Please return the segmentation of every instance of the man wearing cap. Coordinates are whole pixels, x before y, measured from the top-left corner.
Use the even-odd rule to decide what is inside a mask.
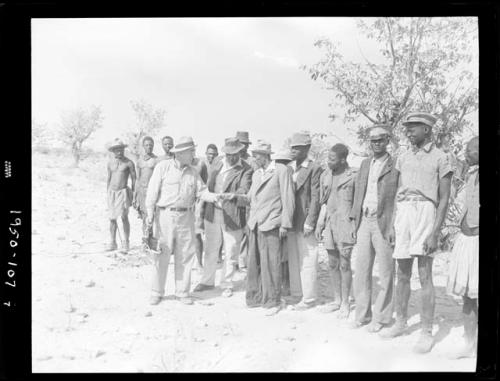
[[[232,279],[237,265],[243,228],[246,224],[246,215],[244,199],[238,203],[238,195],[246,195],[250,187],[252,174],[251,166],[240,158],[239,153],[244,146],[235,138],[227,138],[221,150],[225,153],[225,158],[215,163],[210,169],[208,179],[208,191],[218,194],[224,194],[225,198],[213,203],[204,203],[203,213],[206,239],[205,248],[205,261],[201,280],[194,290],[195,292],[213,289],[215,284],[215,276],[220,249],[224,245],[225,257],[222,272],[221,287],[223,291],[222,295],[229,298],[233,292],[233,286]]]
[[[240,153],[240,158],[245,161],[251,166],[253,171],[259,169],[255,162],[255,158],[248,154],[248,149],[252,142],[249,139],[249,133],[246,131],[237,131],[236,137],[244,146]],[[250,233],[246,225],[243,232],[243,236],[241,241],[238,267],[241,269],[245,269],[247,267],[248,255],[248,238]],[[249,216],[249,208],[247,208],[246,213],[247,221]]]
[[[421,335],[413,351],[419,353],[425,353],[431,350],[434,342],[432,333],[435,298],[432,276],[433,255],[437,247],[440,230],[446,214],[450,192],[451,179],[453,172],[447,155],[433,144],[431,137],[432,129],[436,121],[435,117],[427,113],[411,113],[403,123],[406,128],[406,134],[413,147],[398,157],[396,168],[401,174],[396,199],[394,228],[395,232],[395,246],[393,256],[397,261],[397,279],[395,300],[396,322],[386,333],[382,332],[383,337],[390,338],[402,335],[407,331],[408,305],[411,292],[410,282],[412,273],[413,260],[417,257],[419,278],[421,286]]]
[[[394,204],[398,185],[399,173],[394,166],[394,160],[387,150],[389,142],[389,126],[383,125],[374,125],[369,132],[370,145],[373,154],[362,162],[356,178],[353,205],[350,216],[355,222],[356,236],[357,240],[354,248],[356,261],[355,267],[356,271],[354,279],[354,292],[356,303],[356,316],[352,328],[358,328],[369,323],[367,330],[372,333],[377,332],[391,322],[393,310],[393,296],[394,262],[392,257],[394,240],[393,221]],[[372,311],[372,277],[375,258],[377,257],[380,289]]]
[[[352,279],[351,260],[351,255],[354,242],[354,222],[349,219],[352,206],[354,191],[354,183],[356,172],[349,165],[347,161],[349,150],[344,144],[339,143],[332,146],[328,154],[328,170],[323,171],[320,180],[320,204],[322,205],[315,232],[317,239],[321,240],[323,229],[325,233],[324,246],[328,253],[329,266],[333,280],[333,289],[334,299],[321,308],[321,312],[333,312],[339,310],[337,317],[341,319],[347,319],[350,313],[350,306],[349,297]]]
[[[118,228],[117,218],[121,218],[123,225],[123,237],[121,237],[121,251],[126,253],[129,249],[130,226],[128,218],[128,212],[129,208],[132,204],[136,178],[134,163],[124,155],[124,150],[127,145],[121,140],[117,138],[113,142],[107,149],[115,155],[107,164],[107,201],[110,223],[110,242],[107,247],[107,251],[117,250],[116,235]],[[128,182],[129,174],[131,179],[131,188],[128,187]]]
[[[318,260],[317,241],[314,234],[320,208],[319,202],[321,166],[313,162],[308,156],[311,145],[311,136],[307,133],[296,133],[292,136],[290,145],[293,161],[289,164],[293,172],[292,176],[295,193],[295,205],[292,228],[288,233],[287,238],[288,259],[290,279],[290,291],[292,298],[297,298],[299,302],[293,307],[297,310],[304,310],[313,307],[317,298],[317,272]]]
[[[250,189],[246,199],[250,201],[250,213],[248,221],[248,226],[250,230],[246,298],[247,307],[263,306],[266,310],[266,315],[274,315],[281,309],[281,258],[282,240],[286,235],[288,230],[292,228],[292,224],[295,201],[291,171],[284,165],[271,160],[271,144],[260,140],[252,151],[256,164],[259,168],[254,172]]]
[[[189,296],[193,258],[196,254],[195,239],[195,204],[198,199],[209,202],[214,202],[219,199],[216,194],[210,193],[195,168],[191,165],[195,151],[195,146],[191,137],[182,137],[172,151],[175,155],[174,159],[161,161],[155,167],[148,187],[146,199],[146,206],[148,217],[148,224],[152,224],[155,207],[159,208],[160,242],[160,254],[154,257],[154,264],[151,304],[159,304],[164,293],[170,254],[174,254],[175,272],[175,292],[180,301],[186,304],[193,304]]]
[[[143,141],[144,156],[140,157],[136,163],[137,181],[136,191],[134,195],[133,205],[136,209],[140,218],[143,220],[143,236],[142,238],[143,244],[150,248],[156,249],[156,245],[154,243],[155,237],[153,237],[153,230],[147,223],[147,215],[145,203],[148,184],[158,158],[153,152],[154,144],[154,140],[149,136],[144,136]]]

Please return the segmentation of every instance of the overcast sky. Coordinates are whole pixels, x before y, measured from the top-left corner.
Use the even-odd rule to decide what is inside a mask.
[[[171,135],[176,139],[184,135],[192,135],[198,145],[198,154],[203,154],[208,143],[214,143],[220,147],[226,137],[233,136],[237,130],[248,130],[253,143],[258,139],[268,139],[275,148],[281,148],[284,140],[294,132],[305,129],[314,132],[333,132],[348,144],[355,145],[357,140],[347,129],[340,118],[333,122],[329,121],[331,92],[325,90],[321,82],[312,81],[307,73],[298,67],[303,64],[310,65],[320,60],[321,51],[312,45],[319,37],[327,37],[340,41],[340,49],[348,60],[362,60],[360,50],[374,62],[379,56],[378,48],[364,40],[356,31],[356,18],[195,18],[172,19],[159,18],[155,19],[36,19],[32,21],[32,105],[34,121],[47,124],[48,128],[56,128],[62,111],[93,105],[101,105],[104,111],[104,127],[87,144],[93,148],[104,149],[104,144],[116,136],[120,137],[135,124],[129,101],[143,99],[167,111],[166,127],[159,135]],[[154,150],[161,154],[160,146]]]

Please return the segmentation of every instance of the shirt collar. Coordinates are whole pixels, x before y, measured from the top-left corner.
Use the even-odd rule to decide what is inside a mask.
[[[223,165],[221,170],[223,171],[227,171],[228,170],[235,167],[240,166],[242,165],[241,158],[239,158],[237,162],[234,165],[230,166],[229,165],[226,160],[225,158],[223,161]]]
[[[413,146],[412,149],[414,153],[416,153],[420,150],[422,150],[426,152],[427,153],[429,153],[433,147],[433,143],[434,142],[430,141],[420,148],[417,146]]]
[[[268,167],[264,170],[264,168],[260,168],[264,174],[267,173],[268,173],[274,170],[275,168],[275,161],[273,160],[269,163]]]
[[[309,164],[312,160],[310,158],[306,158],[301,164],[300,167],[304,168],[308,168]],[[297,169],[296,164],[297,166],[296,161],[297,160],[293,160],[289,165],[293,168],[294,172]]]
[[[386,153],[384,155],[378,158],[372,157],[372,161],[370,162],[374,163],[378,161],[379,162],[383,162],[388,159],[389,155],[386,151]]]

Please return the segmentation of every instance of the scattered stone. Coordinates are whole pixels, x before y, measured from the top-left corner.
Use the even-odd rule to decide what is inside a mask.
[[[127,354],[131,352],[127,349],[123,348],[122,347],[121,352]]]
[[[325,338],[324,343],[328,343],[328,339],[326,339]]]
[[[223,334],[223,336],[228,336],[229,334],[229,332],[228,331],[224,331]]]
[[[204,342],[205,340],[206,339],[195,337],[194,336],[193,341],[198,342]]]
[[[94,357],[96,358],[104,355],[106,352],[101,350],[97,350],[95,353]]]
[[[84,312],[81,312],[77,315],[84,317],[82,318],[87,318],[89,315],[88,314]]]
[[[76,311],[76,308],[72,305],[71,304],[63,311],[67,313],[72,313]]]
[[[89,287],[87,288],[93,287],[95,286],[95,282],[92,280],[91,280],[85,284],[85,287]]]
[[[213,345],[214,347],[218,347],[219,345],[216,341]]]
[[[75,358],[75,356],[69,355],[63,355],[62,357],[68,360],[74,360]]]
[[[59,236],[58,235],[57,240],[64,240],[67,239],[63,236]]]
[[[151,317],[152,316],[152,312],[148,311],[147,313],[146,311],[145,317]]]
[[[45,355],[37,357],[37,360],[40,361],[46,361],[52,359],[53,357],[49,355]]]
[[[297,326],[295,324],[291,324],[293,325],[290,325],[290,329],[294,329],[293,330],[297,329]]]
[[[296,350],[296,348],[292,348],[292,352],[295,352]]]

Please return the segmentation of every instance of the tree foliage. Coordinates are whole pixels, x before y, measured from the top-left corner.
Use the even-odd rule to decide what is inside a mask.
[[[153,136],[157,134],[165,125],[166,111],[160,108],[154,108],[153,105],[143,100],[131,101],[130,103],[135,115],[136,121],[133,130],[128,132],[126,137],[129,151],[134,155],[137,160],[143,150],[141,145],[143,137],[148,135]]]
[[[70,145],[72,154],[74,159],[74,166],[77,167],[81,158],[82,148],[82,144],[98,129],[102,127],[103,119],[102,110],[100,106],[91,106],[88,110],[78,109],[67,112],[63,112],[61,116],[61,122],[59,130],[59,138],[66,144]]]
[[[438,117],[439,121],[434,129],[435,137],[447,135],[456,151],[462,148],[458,138],[464,129],[472,127],[472,123],[468,116],[478,110],[478,78],[470,69],[477,57],[473,52],[477,52],[477,22],[472,18],[376,18],[367,20],[359,20],[357,26],[361,34],[374,43],[378,44],[381,56],[377,61],[364,56],[362,62],[346,61],[339,51],[338,44],[328,39],[320,39],[314,44],[325,52],[320,61],[310,67],[304,66],[314,80],[321,79],[334,94],[333,106],[340,107],[344,112],[344,122],[359,122],[356,132],[360,142],[366,142],[368,126],[377,123],[387,123],[393,131],[392,141],[394,150],[398,149],[403,132],[401,123],[410,111],[423,111],[432,113]]]

